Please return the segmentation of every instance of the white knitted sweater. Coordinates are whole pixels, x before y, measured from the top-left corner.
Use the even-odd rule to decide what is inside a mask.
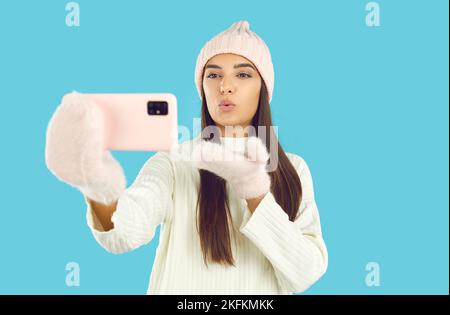
[[[302,184],[303,194],[299,214],[294,222],[290,221],[271,193],[267,194],[252,214],[247,207],[246,200],[238,198],[232,188],[227,184],[233,224],[231,231],[231,244],[236,266],[227,267],[216,264],[204,265],[199,236],[196,227],[196,205],[200,178],[198,170],[192,166],[189,161],[171,158],[168,153],[157,152],[144,165],[133,183],[118,200],[117,208],[112,217],[114,228],[109,231],[96,230],[95,218],[86,198],[87,210],[87,222],[97,242],[109,252],[117,254],[127,252],[149,243],[153,239],[157,226],[161,224],[159,242],[147,292],[147,294],[255,294],[291,294],[305,291],[325,273],[328,263],[328,254],[322,235],[319,215],[314,196],[312,177],[305,161],[298,155],[286,153],[299,175]],[[198,137],[180,144],[180,150],[189,150]],[[221,138],[226,143],[231,138]]]

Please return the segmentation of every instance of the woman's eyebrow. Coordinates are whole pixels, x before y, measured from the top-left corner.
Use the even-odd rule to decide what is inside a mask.
[[[250,67],[255,70],[255,69],[251,64],[247,63],[239,63],[241,64],[236,64],[232,67],[234,68],[237,69],[235,68],[246,67]],[[206,65],[205,69],[210,68],[223,69],[218,65],[213,64],[209,64],[207,65]]]

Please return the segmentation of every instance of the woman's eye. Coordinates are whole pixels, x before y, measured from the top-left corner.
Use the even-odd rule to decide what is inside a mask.
[[[242,78],[245,77],[249,77],[249,78],[252,76],[246,73],[239,73],[238,76]]]
[[[237,76],[241,78],[248,78],[246,77],[250,78],[252,76],[246,73],[239,73]],[[213,79],[218,77],[219,75],[215,73],[211,73],[206,76],[208,78],[209,78]]]

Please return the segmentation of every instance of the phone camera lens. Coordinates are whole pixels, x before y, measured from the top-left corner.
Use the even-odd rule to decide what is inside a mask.
[[[147,106],[147,113],[150,115],[167,115],[168,113],[168,103],[164,101],[148,101]]]

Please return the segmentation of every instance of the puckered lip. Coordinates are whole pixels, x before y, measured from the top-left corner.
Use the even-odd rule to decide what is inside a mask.
[[[235,104],[229,100],[226,99],[222,100],[219,104],[219,106],[235,106]]]

